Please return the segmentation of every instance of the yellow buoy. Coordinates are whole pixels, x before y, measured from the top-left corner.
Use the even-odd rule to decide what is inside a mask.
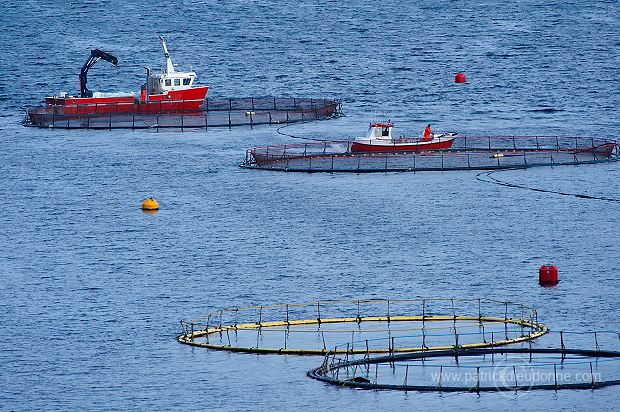
[[[146,199],[142,205],[142,210],[149,211],[159,210],[159,206],[158,203],[153,197],[149,197],[151,198]]]

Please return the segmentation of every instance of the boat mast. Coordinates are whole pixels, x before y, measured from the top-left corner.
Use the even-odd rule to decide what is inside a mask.
[[[160,41],[161,40],[164,52],[164,56],[166,59],[166,74],[170,74],[175,72],[172,60],[169,53],[165,39],[161,36],[159,36]]]

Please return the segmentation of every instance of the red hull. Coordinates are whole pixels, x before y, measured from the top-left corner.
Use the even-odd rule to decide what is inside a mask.
[[[379,152],[383,153],[388,152],[415,152],[433,150],[450,149],[455,139],[451,138],[434,143],[426,142],[399,143],[387,144],[382,143],[378,144],[371,144],[356,142],[352,142],[351,149],[352,152]]]
[[[208,86],[179,90],[172,90],[168,94],[150,95],[148,101],[141,101],[131,96],[82,98],[72,97],[49,97],[45,99],[46,106],[53,109],[55,114],[78,115],[124,113],[149,113],[153,114],[175,112],[194,112],[199,111],[208,91]]]

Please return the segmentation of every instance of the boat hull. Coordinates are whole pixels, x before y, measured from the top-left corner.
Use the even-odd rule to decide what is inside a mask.
[[[419,140],[411,141],[411,139],[404,139],[407,141],[399,141],[402,139],[396,139],[389,141],[371,140],[353,141],[351,145],[351,152],[362,152],[371,153],[378,152],[382,153],[389,152],[409,152],[428,151],[450,149],[454,141],[455,137],[451,137],[447,138],[436,138],[430,141]]]
[[[74,115],[104,115],[120,113],[148,113],[152,114],[178,112],[194,112],[199,111],[208,91],[208,86],[179,90],[172,90],[166,94],[150,95],[146,101],[142,101],[130,96],[100,97],[81,98],[77,97],[49,97],[45,99],[46,107],[55,114]]]

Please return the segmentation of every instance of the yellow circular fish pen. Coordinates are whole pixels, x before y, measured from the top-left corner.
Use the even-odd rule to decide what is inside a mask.
[[[183,332],[178,338],[180,343],[217,350],[252,353],[307,355],[323,355],[327,353],[371,354],[493,347],[532,340],[547,333],[547,327],[538,321],[536,310],[517,303],[482,298],[472,299],[427,298],[393,300],[379,299],[328,301],[255,306],[218,310],[193,321],[181,321]],[[345,340],[351,342],[350,346],[328,349]]]

